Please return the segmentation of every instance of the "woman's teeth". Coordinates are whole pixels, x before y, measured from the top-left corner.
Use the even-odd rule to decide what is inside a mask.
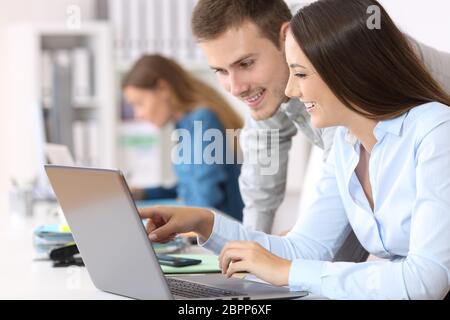
[[[312,102],[307,102],[309,103],[304,103],[307,110],[309,110],[315,107],[316,105],[316,103]]]

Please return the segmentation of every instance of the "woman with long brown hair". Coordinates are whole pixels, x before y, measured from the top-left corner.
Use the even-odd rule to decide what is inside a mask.
[[[292,20],[285,43],[286,59],[291,72],[285,95],[303,101],[314,126],[320,128],[337,126],[334,143],[316,186],[316,194],[308,211],[303,213],[295,227],[284,238],[247,230],[238,224],[206,210],[187,208],[157,208],[141,212],[142,217],[164,218],[149,229],[151,239],[162,242],[169,234],[192,228],[204,242],[205,247],[220,253],[220,266],[227,276],[246,270],[275,285],[287,285],[293,290],[303,290],[333,299],[442,299],[450,288],[450,97],[429,74],[399,30],[379,3],[374,0],[318,0],[299,10]],[[361,263],[331,262],[337,251],[352,229],[368,253],[380,258]],[[380,28],[373,28],[368,21],[374,11],[379,13]]]
[[[186,71],[177,63],[173,60],[159,55],[145,55],[139,59],[125,77],[123,83],[124,96],[133,107],[135,118],[149,122],[158,127],[162,127],[171,122],[175,124],[175,128],[181,133],[179,137],[180,156],[174,159],[174,169],[177,179],[177,185],[171,188],[159,187],[133,191],[136,199],[157,199],[178,198],[186,205],[215,208],[230,215],[238,220],[242,220],[243,203],[239,192],[238,179],[240,172],[240,165],[234,161],[230,164],[226,161],[228,152],[234,154],[237,150],[237,146],[231,140],[227,146],[226,135],[226,129],[239,130],[242,126],[242,120],[227,102],[212,88]],[[218,134],[223,138],[219,141],[204,141],[204,135],[209,132]],[[218,148],[213,155],[213,159],[205,159],[209,154],[207,150],[211,143],[217,143]]]

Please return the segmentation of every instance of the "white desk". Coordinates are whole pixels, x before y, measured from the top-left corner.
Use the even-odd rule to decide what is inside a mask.
[[[49,204],[37,204],[34,216],[26,217],[9,212],[7,200],[5,196],[0,196],[0,251],[1,255],[0,276],[0,299],[73,299],[82,300],[91,299],[100,300],[109,299],[120,300],[128,298],[103,292],[95,288],[85,267],[53,268],[51,261],[35,261],[36,254],[32,241],[32,233],[34,228],[42,224],[60,222]],[[194,252],[204,253],[206,249],[196,247]],[[310,296],[306,299],[316,298]]]
[[[32,232],[35,227],[45,223],[58,223],[57,217],[49,212],[50,206],[43,204],[36,205],[35,215],[30,217],[19,216],[10,212],[6,196],[1,196],[0,201],[0,250],[1,254],[0,279],[0,299],[126,299],[119,296],[102,292],[95,288],[91,281],[86,269],[83,267],[53,268],[51,261],[33,261],[36,256],[32,241]]]

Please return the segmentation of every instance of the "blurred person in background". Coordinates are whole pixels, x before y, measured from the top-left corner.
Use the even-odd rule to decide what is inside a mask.
[[[174,61],[160,55],[144,55],[136,62],[124,79],[122,88],[126,100],[132,105],[135,118],[142,121],[146,121],[159,128],[171,123],[182,132],[189,132],[190,141],[179,141],[183,146],[188,145],[190,150],[182,150],[184,160],[173,163],[173,167],[177,180],[177,184],[171,188],[159,187],[133,190],[133,195],[136,200],[154,199],[179,199],[184,204],[191,206],[216,208],[241,222],[242,216],[243,202],[239,191],[238,178],[240,174],[240,166],[235,159],[232,164],[227,164],[227,153],[232,152],[232,160],[238,149],[238,145],[233,143],[229,145],[225,144],[227,128],[237,130],[242,128],[243,121],[227,102],[212,88],[190,74]],[[219,130],[222,135],[223,149],[215,152],[222,152],[219,161],[204,160],[204,155],[210,153],[211,148],[210,144],[217,141],[204,141],[204,133],[211,129]],[[201,123],[201,146],[199,146],[198,128]]]

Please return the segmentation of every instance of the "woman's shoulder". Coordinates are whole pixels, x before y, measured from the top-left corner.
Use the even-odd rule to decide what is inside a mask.
[[[412,114],[418,113],[419,114],[427,113],[428,114],[435,114],[439,115],[449,113],[450,111],[450,106],[447,105],[439,102],[433,101],[434,102],[429,102],[421,104],[411,109],[410,112]]]
[[[215,112],[208,107],[204,106],[200,106],[196,108],[189,113],[191,117],[196,118],[217,118],[217,116]]]
[[[204,128],[215,128],[222,129],[223,127],[217,115],[214,111],[207,107],[198,107],[193,110],[186,115],[185,120],[187,120],[191,122],[197,121],[201,121]]]
[[[425,139],[429,142],[432,140],[436,139],[440,140],[442,136],[448,136],[450,133],[450,107],[442,103],[436,102],[429,102],[415,107],[408,112],[403,123],[402,136],[414,137],[414,140],[417,145],[421,144]]]
[[[414,126],[417,129],[425,131],[429,131],[445,122],[450,122],[450,106],[444,104],[439,102],[429,102],[417,106],[410,110],[405,120],[406,120],[407,124]]]

